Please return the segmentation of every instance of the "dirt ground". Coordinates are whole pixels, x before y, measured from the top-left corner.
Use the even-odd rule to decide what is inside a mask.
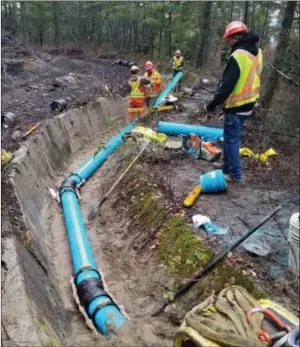
[[[110,93],[117,93],[124,95],[124,87],[130,75],[128,69],[114,64],[112,60],[98,60],[77,55],[73,58],[69,56],[51,54],[39,51],[21,44],[8,35],[2,35],[2,53],[1,66],[2,76],[1,81],[2,93],[1,97],[2,105],[2,115],[8,112],[13,112],[17,117],[16,122],[12,128],[7,129],[1,128],[2,148],[12,151],[18,149],[19,141],[12,141],[11,136],[16,129],[25,132],[38,122],[53,117],[59,111],[51,111],[50,104],[57,99],[65,99],[68,108],[84,104],[96,97],[104,96]]]
[[[250,256],[241,246],[231,259],[232,265],[243,269],[246,275],[268,290],[271,297],[292,310],[298,306],[297,284],[287,271],[288,248],[283,233],[287,235],[290,215],[298,210],[298,180],[292,175],[287,175],[288,167],[282,166],[280,161],[270,161],[268,166],[258,165],[250,159],[244,159],[246,184],[240,186],[229,185],[227,193],[215,195],[201,195],[194,206],[187,210],[182,207],[183,199],[199,181],[199,175],[213,169],[212,164],[206,161],[193,159],[179,150],[153,149],[138,165],[143,165],[150,184],[162,190],[158,191],[170,206],[169,214],[182,214],[189,225],[194,214],[208,215],[213,221],[227,223],[230,231],[224,236],[209,237],[204,234],[198,234],[216,253],[229,245],[247,230],[246,225],[253,226],[280,203],[283,207],[276,218],[269,221],[256,236],[270,244],[272,251],[266,258]],[[120,190],[118,188],[101,210],[101,214],[88,224],[88,231],[96,260],[112,293],[125,308],[130,318],[128,331],[124,332],[120,338],[108,342],[101,338],[97,343],[92,339],[70,295],[70,284],[66,279],[72,276],[72,263],[61,209],[53,200],[48,221],[51,231],[48,241],[51,250],[52,268],[56,283],[62,295],[65,307],[72,313],[72,323],[74,334],[68,342],[69,346],[119,346],[151,346],[158,345],[171,346],[173,337],[178,327],[178,319],[176,324],[163,315],[151,319],[150,315],[168,287],[169,280],[154,255],[155,239],[148,244],[142,256],[131,247],[135,235],[127,235],[128,219],[126,204],[118,204]],[[124,94],[123,86],[128,77],[127,69],[113,64],[112,60],[96,60],[58,56],[36,51],[15,43],[10,37],[2,40],[2,112],[15,112],[18,121],[12,129],[2,131],[2,148],[15,151],[20,143],[11,141],[12,132],[18,129],[25,131],[36,122],[53,117],[50,107],[51,102],[58,98],[64,98],[70,107],[85,103],[95,97],[110,92]],[[89,180],[81,189],[83,212],[85,218],[89,207],[97,202],[121,173],[118,169],[122,154],[119,150]],[[211,96],[202,90],[196,97],[201,100],[180,100],[183,111],[156,115],[150,123],[154,127],[159,119],[181,122],[221,125],[222,121],[220,112],[205,118],[202,111],[203,105]],[[101,143],[93,143],[84,149],[73,161],[65,174],[78,167]],[[100,139],[104,144],[112,135],[107,133],[107,138]],[[57,179],[57,186],[64,179],[63,175]]]

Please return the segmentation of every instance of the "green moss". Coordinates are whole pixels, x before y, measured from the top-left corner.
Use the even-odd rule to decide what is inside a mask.
[[[182,281],[200,270],[209,263],[214,256],[213,252],[209,248],[205,241],[195,236],[186,225],[184,218],[177,216],[172,216],[167,213],[163,204],[163,200],[156,195],[155,190],[157,189],[149,180],[143,168],[135,166],[124,182],[122,190],[126,197],[126,206],[129,201],[129,217],[131,221],[129,228],[131,233],[135,232],[139,238],[142,233],[146,237],[155,235],[158,239],[156,251],[157,259],[164,264],[167,273],[173,281],[171,290],[177,287]],[[228,264],[225,259],[199,281],[196,285],[196,297],[192,300],[197,300],[207,296],[214,290],[216,294],[221,291],[224,287],[231,285],[238,285],[243,287],[252,295],[257,299],[266,297],[266,292],[258,286],[239,269]],[[164,294],[170,298],[173,293],[170,291]]]
[[[48,347],[57,347],[61,346],[61,344],[48,325],[43,317],[39,315],[37,318],[38,325],[41,330],[47,335],[48,339],[44,340],[42,343],[43,346]]]
[[[166,227],[161,230],[157,250],[159,258],[167,268],[168,272],[178,280],[186,277],[200,268],[210,260],[213,254],[203,243],[199,238],[195,237],[186,225],[184,219],[181,217],[171,217],[168,222]]]

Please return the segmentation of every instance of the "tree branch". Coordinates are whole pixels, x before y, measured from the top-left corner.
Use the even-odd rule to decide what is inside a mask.
[[[265,65],[270,67],[283,77],[289,81],[294,83],[295,85],[299,86],[299,83],[293,79],[294,78],[288,76],[279,70],[274,67],[274,66],[269,63],[265,63]]]

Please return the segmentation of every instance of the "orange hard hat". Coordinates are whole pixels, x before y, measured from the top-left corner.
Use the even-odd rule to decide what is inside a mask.
[[[176,50],[175,55],[176,56],[178,57],[181,56],[181,51],[180,50]]]
[[[147,70],[151,70],[153,67],[153,63],[151,61],[147,61],[144,65],[145,69]]]
[[[224,38],[225,40],[229,37],[233,35],[241,32],[245,32],[248,30],[246,25],[241,21],[233,21],[226,27],[225,32],[223,36],[223,40]]]

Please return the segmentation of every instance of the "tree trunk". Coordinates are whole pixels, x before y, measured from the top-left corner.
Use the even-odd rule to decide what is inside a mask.
[[[38,14],[39,21],[38,26],[38,33],[39,43],[42,47],[44,43],[44,11],[43,4],[41,2],[37,2]]]
[[[26,11],[26,3],[22,1],[20,1],[20,10],[21,22],[22,40],[23,42],[27,42],[27,28]]]
[[[18,25],[17,16],[16,3],[14,2],[11,4],[12,8],[12,34],[15,35],[16,35],[16,34],[18,30]]]
[[[233,11],[234,7],[234,1],[231,1],[231,5],[230,14],[229,22],[232,22]]]
[[[259,46],[261,49],[264,38],[265,30],[266,32],[267,23],[269,15],[269,11],[271,6],[271,2],[268,2],[266,10],[264,22],[262,30],[260,44]]]
[[[59,6],[59,2],[55,1],[53,1],[53,12],[54,30],[54,37],[55,47],[58,47],[59,45],[59,22],[58,18]]]
[[[155,35],[153,31],[151,29],[151,35],[150,33],[151,41],[151,49],[150,47],[151,53],[151,60],[155,59],[154,58],[154,45]]]
[[[162,27],[159,31],[159,35],[158,50],[158,57],[160,60],[161,56],[161,52],[162,36]]]
[[[206,1],[204,6],[203,18],[204,16],[201,32],[200,42],[199,46],[198,57],[196,65],[197,68],[201,68],[206,64],[207,60],[208,53],[209,47],[210,25],[211,19],[211,13],[213,2],[209,1]]]
[[[274,60],[273,64],[276,69],[280,70],[280,65],[284,58],[289,43],[290,37],[290,30],[292,26],[294,14],[296,8],[297,2],[295,1],[287,1],[283,19],[278,43],[276,48]],[[272,71],[267,84],[266,89],[262,102],[262,104],[265,109],[269,109],[279,81],[279,75],[274,69]]]
[[[9,23],[8,15],[9,17],[8,10],[8,4],[3,2],[2,2],[1,6],[3,7],[1,8],[5,10],[1,12],[3,13],[4,11],[4,15],[2,14],[1,28],[4,28],[4,30],[8,30],[8,21]]]
[[[249,15],[249,1],[245,1],[244,8],[244,15],[243,22],[247,25],[248,25]]]
[[[168,54],[169,58],[171,57],[172,53],[172,32],[171,28],[172,22],[172,12],[170,9],[169,13],[168,24]]]

